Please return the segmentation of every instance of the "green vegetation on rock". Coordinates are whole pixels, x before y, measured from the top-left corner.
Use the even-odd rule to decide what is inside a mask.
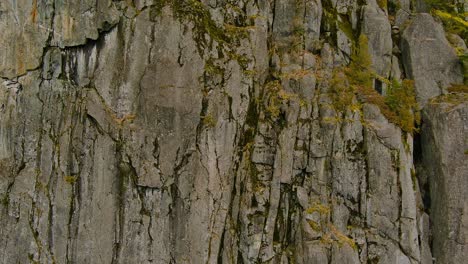
[[[416,100],[415,96],[414,81],[410,80],[405,80],[400,84],[397,80],[393,80],[386,97],[385,102],[388,106],[392,112],[396,114],[396,118],[390,121],[395,123],[401,127],[405,131],[409,132],[413,132],[417,130],[417,125],[420,125],[421,117],[419,111],[419,106]]]
[[[468,23],[465,19],[467,14],[464,10],[463,4],[458,4],[453,1],[441,0],[425,0],[428,5],[430,6],[432,15],[437,16],[443,23],[444,27],[447,32],[453,33],[459,35],[463,38],[465,42],[468,42]]]
[[[462,64],[463,70],[464,79],[464,83],[468,85],[468,54],[466,53],[462,54],[459,57]]]
[[[361,34],[358,41],[358,45],[351,57],[351,62],[349,66],[343,69],[339,69],[335,72],[331,81],[331,85],[332,97],[336,110],[343,112],[352,106],[353,94],[357,94],[358,99],[362,102],[374,104],[378,106],[385,117],[391,122],[397,125],[404,131],[411,133],[416,132],[420,121],[419,107],[415,99],[414,82],[410,80],[404,80],[401,84],[396,80],[390,81],[376,74],[371,68],[371,58],[368,49],[368,38],[363,34]],[[373,83],[374,79],[378,79],[383,82],[388,86],[388,92],[386,96],[380,95],[373,87]]]

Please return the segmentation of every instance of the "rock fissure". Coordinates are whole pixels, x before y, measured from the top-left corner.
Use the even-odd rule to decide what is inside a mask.
[[[226,1],[192,0],[130,1],[90,0],[75,2],[30,0],[26,6],[0,4],[0,38],[5,40],[0,56],[0,249],[0,261],[6,263],[222,263],[404,263],[462,263],[466,258],[466,173],[466,107],[460,58],[444,36],[454,30],[443,26],[421,4],[410,5],[409,1]],[[360,102],[363,85],[372,90],[377,77],[383,96],[405,81],[404,77],[414,79],[415,97],[421,108],[422,122],[412,137],[391,121],[379,101],[417,120],[415,111],[403,112],[401,102],[410,103],[409,92],[394,102],[374,93],[365,94],[367,103]],[[352,71],[357,59],[370,64],[360,67],[373,73],[343,72],[345,81],[337,82],[339,68]],[[362,34],[368,39],[368,52],[359,51]]]

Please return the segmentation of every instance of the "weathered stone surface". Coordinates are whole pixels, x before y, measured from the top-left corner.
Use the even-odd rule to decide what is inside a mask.
[[[118,23],[120,14],[115,6],[114,1],[108,0],[90,0],[78,1],[61,0],[53,2],[53,29],[51,41],[52,45],[57,45],[61,47],[81,45],[85,43],[87,39],[96,40],[98,37],[100,31],[106,31]]]
[[[466,158],[468,147],[467,135],[468,106],[466,101],[459,104],[448,103],[436,104],[429,104],[424,111],[424,125],[422,131],[422,166],[430,184],[431,210],[431,217],[433,237],[433,254],[437,262],[444,263],[452,262],[456,263],[463,262],[467,257],[467,238],[468,222],[467,213],[468,207],[466,189],[468,185],[468,162]]]
[[[386,78],[389,76],[391,65],[392,48],[391,27],[390,23],[385,13],[376,5],[366,5],[362,7],[362,32],[368,37],[369,43],[369,50],[372,60],[372,66],[376,73]]]
[[[365,2],[344,0],[330,1],[95,1],[24,1],[3,1],[0,5],[0,36],[4,40],[0,57],[0,262],[5,263],[415,263],[430,263],[433,256],[450,262],[462,260],[466,233],[466,204],[463,192],[466,168],[464,161],[466,115],[465,106],[435,106],[426,109],[422,140],[428,144],[420,153],[418,141],[387,120],[377,106],[360,102],[353,92],[347,94],[351,103],[344,110],[338,107],[332,79],[336,71],[349,62],[359,31],[368,36],[373,69],[384,77],[404,78],[412,73],[421,92],[421,77],[439,78],[444,72],[428,75],[405,61],[406,69],[400,67],[401,55],[393,49],[388,11],[374,0]],[[406,31],[409,56],[433,56],[418,48],[422,27],[411,25]],[[425,178],[419,169],[421,160],[432,172]],[[437,71],[452,64],[442,60]],[[438,197],[429,206],[426,195]],[[440,249],[430,248],[431,231],[434,244]],[[402,8],[409,8],[409,1],[402,1]],[[447,80],[459,73],[448,72]]]
[[[99,32],[108,30],[118,23],[120,15],[113,2],[109,0],[100,1],[94,0],[88,0],[79,2],[64,0],[43,1],[33,0],[25,0],[21,1],[3,1],[0,5],[0,37],[4,43],[0,52],[0,76],[10,78],[25,74],[29,70],[34,70],[42,64],[44,50],[51,46],[67,47],[85,44],[88,39],[95,40],[99,37]]]
[[[445,93],[448,86],[453,83],[463,83],[463,76],[459,60],[454,50],[445,38],[445,33],[441,25],[435,22],[431,15],[424,13],[414,15],[407,28],[403,32],[401,45],[402,53],[402,61],[408,77],[415,80],[415,84],[417,99],[422,108],[427,103],[428,99],[439,95]]]
[[[41,63],[42,55],[51,31],[51,26],[53,13],[53,9],[50,3],[31,1],[2,1],[0,4],[0,38],[2,41],[2,47],[0,50],[0,77],[12,78],[20,75],[24,75],[26,71],[36,69]]]

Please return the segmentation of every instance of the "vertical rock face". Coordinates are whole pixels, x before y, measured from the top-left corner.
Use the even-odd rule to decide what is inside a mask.
[[[426,122],[422,129],[422,164],[430,185],[431,196],[431,218],[433,222],[433,242],[434,254],[438,263],[463,263],[467,256],[467,231],[468,223],[467,212],[468,208],[466,188],[468,184],[467,173],[468,169],[467,154],[468,147],[467,132],[468,109],[465,97],[457,99],[462,101],[435,103],[424,111]]]
[[[374,5],[367,5],[362,7],[362,20],[363,26],[362,31],[369,39],[369,48],[375,70],[378,74],[387,78],[388,78],[390,74],[392,53],[392,42],[391,25],[384,11],[376,4]]]
[[[430,14],[423,14],[417,14],[414,18],[410,20],[409,24],[402,34],[402,44],[403,60],[408,77],[415,80],[415,84],[418,101],[422,107],[427,103],[428,99],[446,93],[446,88],[454,83],[459,83],[463,82],[463,75],[460,62],[454,50],[446,39],[444,30],[441,25],[436,23]]]
[[[429,100],[441,94],[437,87],[463,82],[458,60],[445,38],[443,29],[427,14],[416,14],[403,32],[401,47],[404,56],[393,50],[400,45],[398,36],[393,36],[387,8],[379,1],[327,1],[313,0],[261,1],[167,0],[107,1],[24,0],[0,2],[0,78],[0,263],[367,263],[433,263],[461,263],[466,259],[467,211],[467,115],[465,94],[452,94]],[[421,150],[413,146],[413,136],[391,123],[376,105],[360,102],[354,93],[335,94],[337,71],[350,61],[360,34],[367,35],[372,69],[382,79],[404,76],[414,77],[418,99],[425,105],[421,133]],[[348,100],[346,107],[340,107],[339,100]],[[408,1],[402,1],[406,12],[410,7]]]

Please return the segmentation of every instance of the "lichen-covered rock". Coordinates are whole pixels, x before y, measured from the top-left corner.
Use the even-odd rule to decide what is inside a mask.
[[[451,61],[441,60],[433,74],[418,71],[412,60],[403,60],[406,68],[400,69],[402,58],[395,48],[398,37],[392,34],[387,8],[379,1],[298,1],[201,1],[195,0],[95,1],[45,1],[25,0],[0,2],[0,36],[4,40],[0,56],[0,263],[7,263],[411,263],[431,263],[433,255],[448,262],[463,260],[466,203],[462,192],[467,168],[463,160],[466,108],[426,108],[422,136],[426,148],[420,152],[418,140],[389,121],[379,107],[365,102],[351,90],[336,92],[336,75],[352,58],[360,32],[368,36],[372,69],[382,78],[414,76],[419,95],[424,94],[424,78],[458,81],[458,72],[451,72],[443,79],[437,70],[453,66]],[[419,56],[434,51],[433,46],[419,51],[423,27],[412,25],[405,31],[408,58],[415,56],[423,63],[433,62]],[[431,171],[428,186],[419,165],[422,160]],[[431,207],[426,198],[439,195]],[[446,41],[438,27],[436,37]],[[409,9],[409,1],[402,1],[402,8]],[[431,241],[440,249],[430,248]],[[15,27],[19,20],[24,27]]]
[[[13,78],[19,75],[24,75],[26,71],[38,68],[42,62],[43,49],[46,47],[49,36],[53,30],[51,26],[54,10],[50,3],[46,3],[35,1],[21,1],[19,4],[14,1],[2,1],[0,4],[0,37],[2,44],[0,51],[0,77]]]
[[[120,15],[113,1],[109,0],[87,0],[76,2],[77,1],[61,0],[55,0],[53,4],[52,28],[51,44],[61,46],[59,47],[73,46],[85,44],[88,39],[95,40],[98,38],[100,31],[106,31],[118,23]],[[37,0],[32,1],[36,2]]]
[[[85,44],[88,39],[97,40],[100,31],[105,31],[116,25],[119,20],[119,13],[112,1],[108,0],[101,1],[89,0],[77,2],[65,0],[42,1],[34,0],[27,0],[23,1],[3,1],[0,5],[0,37],[3,43],[0,53],[0,77],[13,78],[20,75],[24,75],[28,70],[34,70],[42,64],[44,51],[53,46],[65,47]]]

